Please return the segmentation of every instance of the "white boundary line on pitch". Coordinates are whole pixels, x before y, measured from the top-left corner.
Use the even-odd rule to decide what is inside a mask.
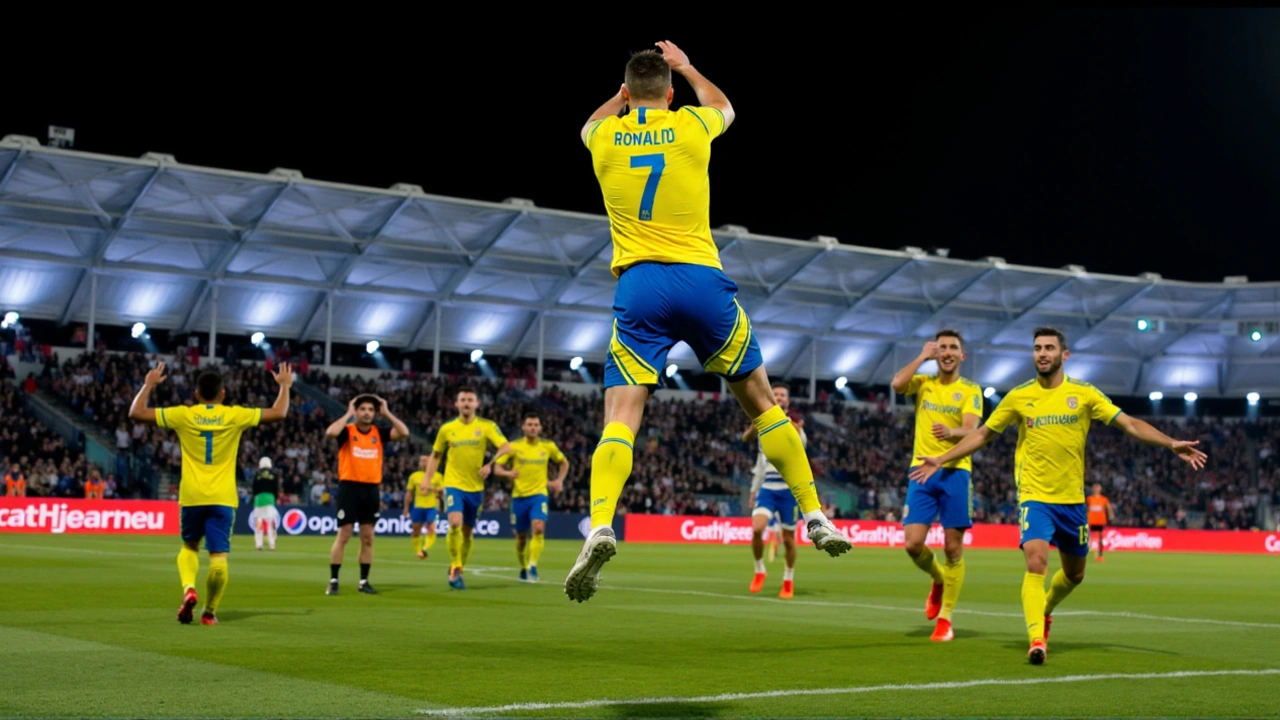
[[[778,598],[725,594],[705,591],[602,585],[601,590],[611,590],[693,596],[744,601],[825,607],[842,607],[893,612],[921,613],[919,608],[849,602],[802,600],[783,600]],[[1102,611],[1080,610],[1056,612],[1055,617],[1077,616],[1117,617],[1191,624],[1204,624],[1267,629],[1280,629],[1280,623],[1266,623],[1198,618],[1188,618],[1142,614],[1123,611]],[[955,611],[958,615],[973,615],[978,616],[1023,619],[1023,613],[988,611],[960,608]],[[491,571],[499,568],[486,568],[470,571],[478,575],[519,582],[517,578],[497,574]],[[508,571],[513,568],[501,568]]]
[[[684,697],[677,696],[539,703],[521,703],[487,707],[459,707],[416,711],[424,715],[452,715],[489,714],[518,711],[595,708],[608,706],[682,704],[725,702],[755,699],[854,694],[881,692],[959,689],[987,686],[1012,686],[1118,680],[1170,679],[1238,675],[1243,676],[1280,675],[1280,668],[1255,670],[1183,671],[1160,673],[1121,673],[1086,675],[1073,675],[1050,678],[1004,678],[912,684],[891,684],[868,686],[783,690]]]

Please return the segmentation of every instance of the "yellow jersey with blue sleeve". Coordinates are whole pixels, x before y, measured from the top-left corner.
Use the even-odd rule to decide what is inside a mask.
[[[710,190],[709,169],[711,142],[726,131],[726,119],[718,108],[686,106],[672,110],[637,108],[622,117],[610,116],[597,121],[588,128],[585,140],[604,199],[613,239],[612,273],[618,278],[628,266],[647,261],[674,264],[693,264],[723,269],[710,227]]]
[[[563,463],[566,458],[554,442],[540,439],[531,442],[526,438],[512,444],[512,450],[510,454],[500,456],[495,460],[495,464],[511,464],[519,473],[515,480],[512,497],[517,498],[548,494],[549,471],[548,467],[550,462]]]
[[[236,481],[236,463],[241,435],[244,429],[260,425],[262,409],[219,405],[200,404],[189,406],[176,406],[156,409],[156,422],[159,427],[173,430],[178,436],[182,454],[181,480],[179,487],[179,506],[217,505],[234,507],[239,505]]]
[[[467,492],[479,492],[484,490],[484,481],[478,476],[488,450],[506,444],[507,440],[494,422],[476,416],[470,423],[466,423],[459,417],[441,426],[433,445],[434,453],[447,453],[448,462],[444,472],[444,488],[455,488]]]
[[[980,420],[983,413],[983,396],[980,386],[962,377],[946,385],[939,381],[936,375],[915,374],[911,379],[908,387],[904,394],[914,396],[916,412],[913,453],[910,468],[922,464],[920,457],[935,457],[943,455],[955,445],[955,441],[938,440],[932,433],[933,423],[940,423],[950,428],[960,428],[963,424],[963,416],[967,414],[976,415]],[[946,468],[972,471],[972,461],[969,455],[946,464]]]
[[[438,507],[438,495],[435,489],[443,487],[443,476],[439,471],[433,475],[432,486],[432,491],[428,493],[422,493],[419,488],[426,474],[422,471],[416,471],[410,475],[407,483],[406,492],[410,494],[412,502],[412,507],[428,509]]]
[[[1083,504],[1085,500],[1085,472],[1084,461],[1087,437],[1092,421],[1100,421],[1110,425],[1122,411],[1105,394],[1087,382],[1066,377],[1056,389],[1043,388],[1038,381],[1031,381],[1015,388],[1007,394],[985,425],[998,434],[1017,422],[1019,429],[1015,458],[1015,479],[1019,492],[1019,503],[1031,501],[1055,504]]]

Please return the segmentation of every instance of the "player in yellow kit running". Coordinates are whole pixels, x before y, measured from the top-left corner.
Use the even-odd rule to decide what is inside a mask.
[[[933,584],[926,603],[925,618],[938,621],[930,640],[943,643],[954,639],[951,618],[964,580],[963,542],[966,529],[972,526],[972,460],[965,456],[948,464],[940,473],[923,484],[908,482],[903,520],[906,552],[919,568],[931,576]],[[915,397],[916,416],[913,453],[909,468],[921,464],[917,457],[945,453],[960,439],[975,431],[982,418],[983,396],[979,385],[960,376],[960,366],[966,356],[961,334],[954,330],[945,329],[937,332],[918,357],[894,375],[891,385],[896,392]],[[926,542],[929,528],[936,519],[943,527],[946,564],[941,566]],[[936,360],[937,372],[933,375],[916,374],[926,360]]]
[[[438,496],[443,490],[443,474],[436,470],[430,482],[426,482],[425,471],[430,462],[430,457],[425,455],[420,458],[420,469],[409,476],[405,490],[404,517],[409,518],[411,522],[411,540],[415,555],[420,559],[427,559],[436,539],[436,525],[439,502]]]
[[[1020,545],[1027,560],[1021,598],[1030,642],[1028,657],[1032,664],[1043,664],[1046,657],[1051,612],[1083,581],[1090,544],[1084,490],[1084,461],[1087,436],[1092,420],[1115,426],[1144,443],[1167,448],[1198,471],[1203,467],[1207,456],[1196,448],[1198,441],[1176,441],[1147,423],[1123,413],[1107,396],[1089,383],[1065,376],[1062,363],[1070,356],[1064,334],[1055,328],[1039,328],[1034,331],[1033,354],[1038,378],[1010,390],[985,425],[940,456],[918,458],[923,462],[911,471],[910,477],[921,484],[946,464],[972,454],[1015,422],[1019,428],[1015,460],[1015,479],[1019,492]],[[1044,584],[1050,545],[1058,546],[1062,567],[1054,576],[1047,597]]]
[[[712,142],[732,125],[736,113],[723,92],[694,69],[684,51],[666,41],[657,43],[659,50],[635,54],[626,65],[624,86],[589,117],[579,133],[591,156],[610,224],[613,246],[611,271],[618,279],[614,302],[615,318],[605,365],[604,427],[591,464],[591,530],[563,588],[569,599],[582,603],[596,593],[600,568],[617,553],[617,540],[611,526],[619,497],[632,470],[634,437],[640,428],[647,399],[661,381],[659,373],[671,348],[681,340],[691,347],[706,371],[722,376],[759,432],[760,449],[795,495],[813,545],[834,556],[848,551],[852,545],[823,514],[810,466],[797,431],[775,400],[750,320],[736,299],[738,287],[724,272],[709,224],[710,203],[709,166]],[[672,72],[682,75],[694,89],[698,104],[673,109]]]
[[[494,422],[477,416],[478,396],[474,388],[468,386],[457,389],[454,402],[460,417],[441,425],[433,445],[433,451],[425,473],[433,477],[447,450],[448,461],[443,474],[449,529],[446,539],[450,557],[449,585],[455,589],[465,590],[462,574],[472,550],[474,525],[484,501],[484,482],[493,470],[493,462],[484,462],[488,448],[496,448],[495,456],[510,452],[510,444]]]
[[[209,555],[206,604],[200,620],[203,625],[217,625],[216,611],[228,580],[228,557],[235,510],[239,504],[236,480],[236,462],[241,434],[247,428],[283,420],[288,412],[293,374],[287,362],[274,375],[280,389],[274,405],[265,409],[222,405],[225,395],[222,377],[215,372],[202,372],[196,380],[195,404],[154,409],[147,407],[152,389],[166,378],[164,362],[148,372],[128,414],[132,420],[173,430],[178,437],[182,455],[181,481],[179,486],[180,530],[183,544],[177,557],[184,597],[178,613],[179,623],[190,624],[198,601],[195,584],[199,568],[199,543],[203,539]]]
[[[521,565],[520,580],[534,582],[539,580],[537,564],[545,543],[545,530],[548,513],[548,489],[560,493],[569,468],[569,462],[554,442],[541,439],[542,427],[539,415],[534,411],[525,414],[523,425],[524,439],[512,443],[510,454],[499,456],[495,461],[493,472],[515,480],[512,495],[512,521],[516,535],[516,552]],[[557,463],[557,479],[549,482],[549,463]]]

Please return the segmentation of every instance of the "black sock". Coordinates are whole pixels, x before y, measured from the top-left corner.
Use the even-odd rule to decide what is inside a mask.
[[[367,582],[368,578],[368,574],[370,569],[370,563],[361,563],[361,582]]]
[[[331,580],[336,581],[338,580],[339,572],[341,565],[339,564],[331,564]]]

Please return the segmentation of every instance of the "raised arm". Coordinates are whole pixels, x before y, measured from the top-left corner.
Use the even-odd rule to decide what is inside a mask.
[[[1170,450],[1197,470],[1202,469],[1207,459],[1207,455],[1196,448],[1200,441],[1181,441],[1175,440],[1144,421],[1121,412],[1111,423],[1121,429],[1127,434],[1149,445],[1163,447]]]
[[[390,436],[393,441],[402,439],[410,435],[408,428],[404,423],[391,413],[386,402],[382,397],[375,396],[380,405],[379,411],[392,425],[392,429]]]
[[[262,411],[260,423],[266,423],[279,422],[287,416],[290,402],[291,387],[293,383],[293,374],[289,363],[282,363],[278,372],[272,373],[279,386],[278,395],[273,406]]]
[[[601,105],[588,119],[582,127],[580,131],[580,136],[585,144],[587,142],[589,130],[596,122],[610,116],[618,115],[624,109],[626,102],[621,89],[626,87],[624,83],[615,95]]]
[[[896,393],[903,394],[908,390],[912,378],[925,361],[936,358],[938,351],[937,341],[930,341],[925,343],[919,356],[898,371],[891,380],[891,386]]]
[[[128,416],[134,421],[152,424],[156,423],[156,410],[148,407],[150,395],[154,387],[167,378],[164,372],[165,366],[163,362],[159,362],[156,367],[150,370],[145,377],[143,384],[132,402]]]
[[[351,421],[355,415],[355,397],[348,404],[347,412],[332,423],[325,431],[326,436],[330,438],[336,438],[340,436],[343,430]]]
[[[664,58],[673,71],[684,77],[692,87],[697,97],[700,106],[716,108],[724,115],[725,131],[734,121],[736,114],[726,95],[692,66],[686,53],[669,41],[662,41],[655,44],[661,50]]]

